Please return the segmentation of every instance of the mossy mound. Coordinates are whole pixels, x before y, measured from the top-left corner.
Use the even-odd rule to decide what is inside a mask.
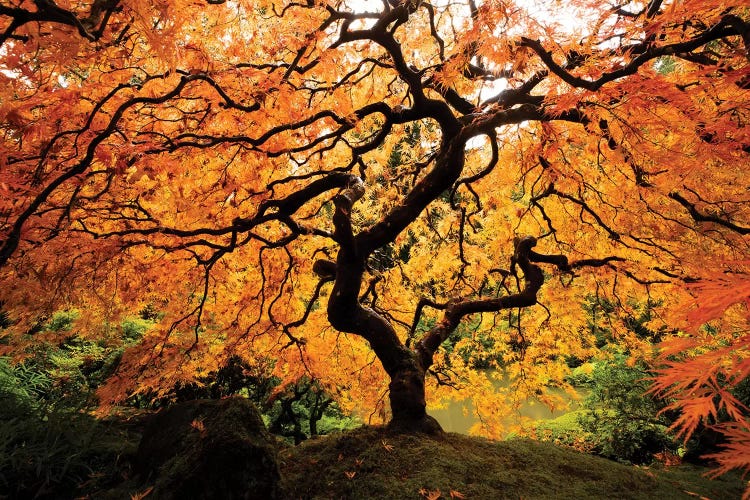
[[[199,400],[176,404],[155,415],[144,431],[136,459],[136,468],[146,483],[153,484],[153,497],[163,499],[195,499],[208,500],[255,499],[270,500],[278,497],[279,472],[276,460],[276,442],[266,429],[258,411],[249,400],[239,397],[217,400]]]
[[[706,497],[714,500],[740,498],[745,487],[737,476],[729,476],[710,481],[700,475],[707,470],[687,467],[649,468],[628,466],[550,444],[521,439],[498,442],[449,433],[437,436],[392,434],[381,428],[365,427],[342,434],[320,438],[280,452],[283,498],[388,499],[431,498],[514,499],[674,499]]]

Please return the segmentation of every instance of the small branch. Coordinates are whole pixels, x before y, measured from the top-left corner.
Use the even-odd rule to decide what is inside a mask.
[[[432,300],[422,297],[419,301],[415,310],[414,318],[409,333],[406,343],[406,347],[410,347],[411,341],[416,334],[416,329],[420,321],[423,309],[428,306],[440,310],[445,310],[447,306],[447,303],[438,303]]]
[[[750,234],[750,228],[741,226],[717,216],[700,212],[695,205],[691,203],[677,192],[671,192],[668,196],[676,201],[686,209],[695,222],[710,222],[724,227],[742,235]]]
[[[296,328],[304,324],[307,320],[312,311],[315,304],[319,298],[323,286],[327,283],[333,281],[333,277],[329,276],[320,279],[317,284],[315,289],[309,301],[301,318],[292,322],[283,325],[283,330],[289,339],[289,343],[285,348],[293,344],[298,345],[303,345],[307,342],[302,338],[296,337],[291,332],[291,328]]]
[[[615,80],[634,74],[647,62],[662,56],[688,53],[712,41],[726,37],[741,35],[744,41],[749,40],[747,24],[736,16],[727,15],[711,28],[687,41],[670,44],[659,47],[653,46],[648,47],[622,67],[605,73],[596,80],[588,80],[574,75],[554,60],[551,52],[545,49],[539,40],[522,37],[518,45],[532,49],[551,72],[573,87],[596,91],[604,85]],[[658,5],[661,2],[653,2]]]

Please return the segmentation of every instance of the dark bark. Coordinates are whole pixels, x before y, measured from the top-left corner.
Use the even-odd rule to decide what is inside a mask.
[[[392,419],[389,425],[389,429],[399,432],[421,432],[429,434],[441,433],[442,429],[438,422],[426,413],[425,388],[425,370],[418,361],[416,356],[412,355],[409,363],[404,364],[391,377],[391,381],[389,385]]]
[[[438,423],[426,414],[425,391],[425,379],[426,367],[421,364],[415,353],[404,346],[389,321],[374,310],[361,304],[358,299],[365,269],[366,253],[361,251],[356,243],[351,224],[352,205],[365,193],[361,181],[353,183],[334,199],[336,210],[333,217],[334,235],[340,246],[335,266],[316,263],[316,268],[326,268],[330,273],[332,266],[335,273],[335,279],[327,310],[329,319],[333,327],[343,332],[359,335],[368,341],[391,380],[389,387],[392,415],[391,428],[400,431],[423,431],[433,433],[442,431]]]
[[[442,431],[438,423],[426,413],[425,388],[425,376],[439,347],[458,326],[463,317],[473,313],[494,312],[505,309],[531,306],[537,303],[537,294],[544,282],[542,270],[536,263],[552,264],[562,271],[569,273],[572,267],[566,256],[540,254],[532,250],[538,241],[533,237],[518,238],[514,243],[511,272],[515,273],[518,267],[523,274],[523,285],[517,293],[491,299],[473,298],[456,298],[443,305],[432,302],[427,304],[445,311],[444,318],[411,349],[402,343],[390,322],[376,311],[363,305],[359,300],[367,258],[372,250],[372,238],[382,244],[380,238],[390,241],[388,233],[396,228],[405,227],[418,215],[413,206],[395,210],[379,224],[379,231],[370,231],[367,238],[358,238],[354,234],[351,222],[352,205],[364,195],[364,185],[358,178],[334,198],[334,236],[340,247],[336,262],[318,261],[314,267],[318,273],[335,279],[327,310],[330,324],[340,331],[358,335],[367,340],[390,378],[389,390],[392,419],[388,427],[399,432],[419,432],[436,433]],[[423,187],[428,192],[436,186],[429,182]],[[457,150],[455,144],[449,150]]]
[[[333,403],[333,400],[329,398],[320,390],[315,390],[315,399],[312,407],[310,411],[309,424],[310,432],[310,436],[318,436],[318,431],[317,424],[322,418],[326,409]]]

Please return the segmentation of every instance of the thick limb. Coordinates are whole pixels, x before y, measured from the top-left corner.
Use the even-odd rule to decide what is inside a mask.
[[[390,378],[389,390],[392,415],[391,428],[401,431],[421,431],[433,433],[442,431],[438,423],[426,414],[425,389],[425,376],[426,370],[415,353],[404,346],[389,321],[372,309],[361,304],[358,299],[365,269],[365,257],[356,246],[351,223],[351,205],[363,195],[364,187],[360,181],[353,183],[334,199],[336,209],[333,217],[335,238],[341,246],[334,267],[320,260],[315,266],[318,270],[335,273],[334,285],[328,304],[327,312],[330,323],[337,330],[360,336],[367,340]]]

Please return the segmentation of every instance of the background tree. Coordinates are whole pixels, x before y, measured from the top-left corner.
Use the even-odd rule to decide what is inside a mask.
[[[3,133],[0,188],[0,299],[14,325],[4,331],[4,350],[20,355],[28,343],[54,333],[36,331],[33,326],[63,304],[85,310],[78,327],[95,338],[116,334],[105,325],[151,302],[162,315],[161,324],[124,355],[118,372],[99,393],[105,406],[135,392],[166,388],[216,370],[229,356],[276,353],[278,377],[291,382],[306,374],[340,397],[342,407],[364,399],[380,414],[387,379],[392,427],[436,431],[438,426],[425,412],[425,376],[431,372],[442,384],[458,378],[488,398],[488,383],[440,348],[465,318],[480,317],[476,331],[490,332],[515,393],[546,397],[544,387],[561,383],[569,358],[590,356],[596,342],[577,303],[592,291],[627,312],[633,294],[661,299],[661,320],[671,320],[688,284],[705,287],[719,276],[732,276],[732,288],[746,290],[749,206],[744,171],[750,149],[748,106],[750,30],[744,2],[602,2],[380,2],[154,2],[147,0],[17,1],[1,6],[0,124]],[[646,351],[648,343],[622,333],[630,352]],[[731,333],[747,326],[746,307]]]

